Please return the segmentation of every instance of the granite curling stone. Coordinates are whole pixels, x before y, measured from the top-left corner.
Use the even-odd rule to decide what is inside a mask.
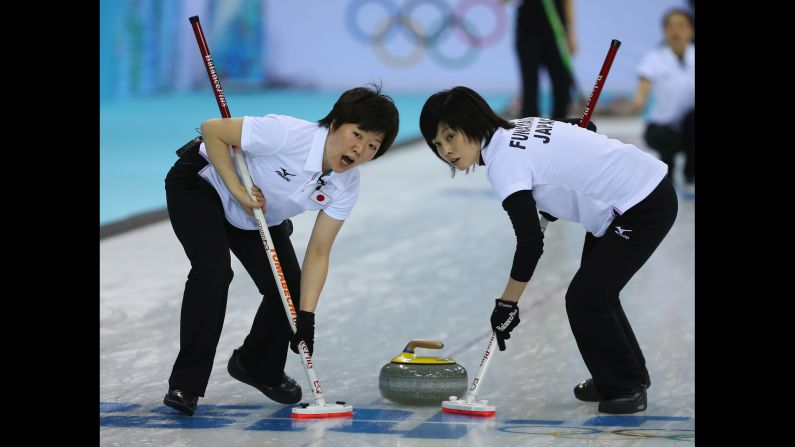
[[[441,341],[423,340],[412,340],[405,347],[402,353],[395,357],[381,368],[379,379],[379,387],[382,397],[396,403],[408,405],[438,405],[453,395],[458,396],[464,396],[468,387],[467,372],[463,366],[457,364],[452,358],[417,356],[414,352],[414,348],[440,349],[445,346]]]

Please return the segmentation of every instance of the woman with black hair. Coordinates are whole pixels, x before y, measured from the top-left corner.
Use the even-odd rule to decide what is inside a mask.
[[[631,113],[638,113],[646,107],[650,95],[654,98],[653,104],[648,114],[644,137],[646,144],[659,153],[660,159],[669,166],[668,177],[673,178],[675,153],[684,152],[685,158],[683,173],[685,182],[684,187],[686,194],[694,199],[695,191],[695,62],[694,25],[693,19],[687,11],[680,9],[672,9],[665,14],[662,21],[665,43],[645,54],[637,68],[639,80],[634,99],[630,107]]]
[[[201,125],[202,137],[187,146],[165,179],[169,217],[174,231],[191,263],[182,303],[180,326],[180,350],[173,367],[164,403],[188,415],[194,414],[199,396],[204,396],[224,321],[228,289],[232,279],[230,251],[238,258],[257,286],[262,299],[251,329],[242,346],[234,351],[228,363],[228,371],[232,377],[256,388],[273,400],[284,404],[300,402],[302,394],[300,386],[284,373],[288,344],[298,354],[297,345],[304,339],[311,354],[313,350],[315,309],[328,272],[330,251],[337,235],[356,203],[360,188],[358,166],[383,155],[393,143],[399,128],[399,114],[391,98],[374,89],[361,87],[343,92],[327,116],[315,122],[274,114],[258,117],[211,119]],[[296,334],[292,333],[253,215],[252,208],[262,208],[295,306],[299,309]],[[292,227],[288,219],[306,211],[319,211],[306,250],[302,271],[289,237]],[[240,181],[229,148],[230,144],[241,148],[254,184],[252,199]]]
[[[489,182],[511,220],[517,240],[513,263],[505,289],[496,302],[490,319],[500,350],[505,350],[505,341],[519,322],[518,303],[543,251],[543,231],[537,211],[551,220],[561,219],[582,224],[587,231],[580,266],[566,292],[566,308],[571,328],[584,361],[592,376],[575,387],[574,394],[580,400],[599,403],[599,412],[626,414],[645,410],[650,379],[642,352],[619,301],[619,293],[651,255],[673,225],[677,212],[678,202],[664,163],[633,146],[597,133],[592,123],[587,130],[569,122],[533,117],[507,121],[497,116],[481,96],[469,88],[460,86],[433,94],[426,102],[420,115],[420,126],[424,139],[437,157],[450,166],[451,171],[468,171],[475,166],[485,166]]]

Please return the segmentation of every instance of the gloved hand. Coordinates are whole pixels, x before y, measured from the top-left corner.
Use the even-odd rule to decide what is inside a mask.
[[[300,310],[297,317],[297,330],[290,342],[290,347],[294,353],[299,354],[298,346],[301,340],[305,341],[310,354],[311,356],[313,352],[314,336],[315,314],[311,312]]]
[[[520,323],[518,303],[500,299],[496,299],[494,309],[491,316],[491,324],[497,339],[499,350],[503,351],[506,349],[504,340],[510,339],[510,332]]]

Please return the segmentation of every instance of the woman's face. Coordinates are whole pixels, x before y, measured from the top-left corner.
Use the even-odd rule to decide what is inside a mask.
[[[447,124],[440,122],[437,128],[437,132],[436,136],[432,141],[436,148],[437,153],[446,161],[457,169],[463,171],[479,161],[480,145],[478,142],[470,140],[466,135],[459,131],[449,128]]]
[[[692,40],[694,31],[687,17],[677,13],[669,16],[664,28],[665,39],[669,46],[676,48],[683,48]]]
[[[341,173],[360,165],[372,159],[380,147],[384,134],[370,131],[362,131],[357,124],[347,123],[336,127],[332,123],[325,143],[322,169],[326,171],[331,170],[337,173]]]

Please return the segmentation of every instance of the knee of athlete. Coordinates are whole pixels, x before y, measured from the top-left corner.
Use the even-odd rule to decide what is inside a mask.
[[[219,266],[196,267],[192,268],[190,276],[195,276],[201,278],[204,282],[208,282],[213,285],[228,286],[231,282],[235,274],[229,265],[223,267]]]
[[[578,281],[574,280],[571,283],[565,294],[565,301],[568,307],[569,304],[576,305],[580,303],[588,302],[588,297],[586,288],[581,286]]]
[[[610,304],[602,302],[594,302],[579,300],[566,300],[566,307],[567,313],[576,312],[584,312],[592,314],[608,314],[612,309]]]
[[[217,277],[219,282],[221,282],[227,286],[232,282],[234,275],[234,271],[229,267],[219,271]]]
[[[576,309],[594,312],[607,312],[614,308],[618,305],[618,297],[607,297],[607,293],[600,293],[592,289],[574,284],[572,284],[567,291],[565,299],[567,310],[572,309]]]

